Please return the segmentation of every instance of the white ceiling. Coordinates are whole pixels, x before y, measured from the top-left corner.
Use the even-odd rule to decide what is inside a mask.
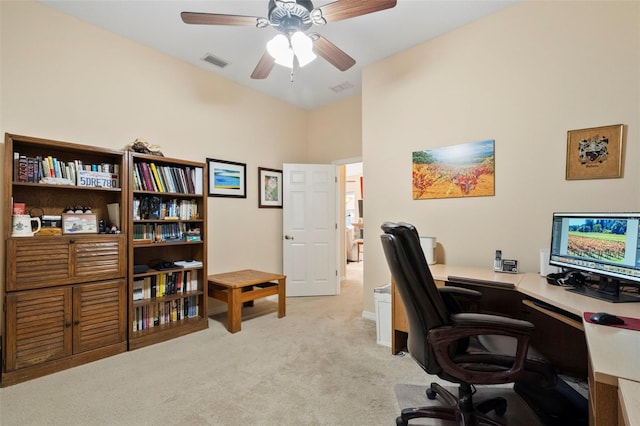
[[[185,11],[266,17],[268,0],[218,0],[196,1],[154,0],[41,0],[44,4],[65,13],[234,81],[238,83],[305,109],[312,109],[361,93],[361,72],[363,67],[510,6],[518,0],[399,0],[395,8],[337,22],[330,22],[322,27],[315,26],[309,30],[319,33],[355,59],[357,65],[342,73],[320,57],[297,72],[291,84],[288,69],[275,65],[269,77],[263,80],[251,80],[250,75],[265,50],[265,44],[278,32],[271,28],[262,29],[247,27],[188,25],[181,21],[180,12]],[[230,63],[224,68],[219,68],[201,60],[209,53]],[[337,93],[330,89],[347,82],[355,87]],[[332,1],[314,1],[315,8]]]

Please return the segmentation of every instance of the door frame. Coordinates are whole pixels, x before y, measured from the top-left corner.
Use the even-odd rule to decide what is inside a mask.
[[[338,179],[338,189],[336,192],[336,206],[337,230],[336,241],[339,246],[336,250],[337,259],[336,263],[339,267],[340,282],[346,278],[346,260],[347,256],[346,249],[346,240],[345,236],[346,230],[346,222],[344,213],[346,210],[345,204],[346,190],[346,165],[353,163],[363,163],[362,156],[336,160],[331,162],[336,168],[336,175]]]

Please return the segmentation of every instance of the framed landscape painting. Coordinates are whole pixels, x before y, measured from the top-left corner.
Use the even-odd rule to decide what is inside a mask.
[[[209,196],[246,198],[246,163],[241,163],[207,158],[208,172],[208,180]]]
[[[412,165],[412,194],[414,200],[427,199],[489,196],[495,195],[495,163],[494,140],[487,140],[476,142],[449,146],[433,149],[413,152]]]

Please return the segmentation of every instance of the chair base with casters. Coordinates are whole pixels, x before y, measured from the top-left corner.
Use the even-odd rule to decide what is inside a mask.
[[[433,400],[439,397],[447,406],[429,406],[413,408],[406,408],[401,411],[401,415],[396,420],[396,426],[408,426],[410,420],[418,418],[430,418],[446,420],[457,422],[462,425],[481,425],[502,426],[503,424],[485,415],[491,411],[493,411],[500,416],[505,414],[507,407],[507,402],[505,398],[497,397],[485,400],[474,404],[472,398],[474,392],[471,385],[465,384],[461,384],[459,388],[459,396],[457,398],[442,386],[434,382],[430,386],[426,391],[426,395],[429,400]]]

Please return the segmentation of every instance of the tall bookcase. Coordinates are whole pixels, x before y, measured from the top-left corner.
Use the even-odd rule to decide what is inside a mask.
[[[131,152],[128,159],[130,180],[129,203],[129,270],[129,349],[135,349],[203,329],[208,328],[207,309],[207,287],[206,164]]]
[[[98,234],[97,224],[100,219],[109,224],[108,205],[115,216],[125,217],[128,202],[127,157],[123,152],[64,142],[10,134],[6,134],[4,165],[4,221],[3,232],[6,243],[5,286],[1,296],[4,310],[2,360],[2,386],[6,386],[118,353],[127,351],[126,255],[127,222],[121,224],[121,233]],[[27,214],[34,216],[59,216],[70,206],[92,211],[76,215],[72,220],[80,219],[86,226],[61,232],[63,228],[42,230],[33,236],[12,236],[13,203],[24,205]],[[119,175],[117,179],[89,179],[88,168]],[[43,161],[56,165],[58,173],[51,172],[46,166],[47,179],[41,179],[45,169]]]

